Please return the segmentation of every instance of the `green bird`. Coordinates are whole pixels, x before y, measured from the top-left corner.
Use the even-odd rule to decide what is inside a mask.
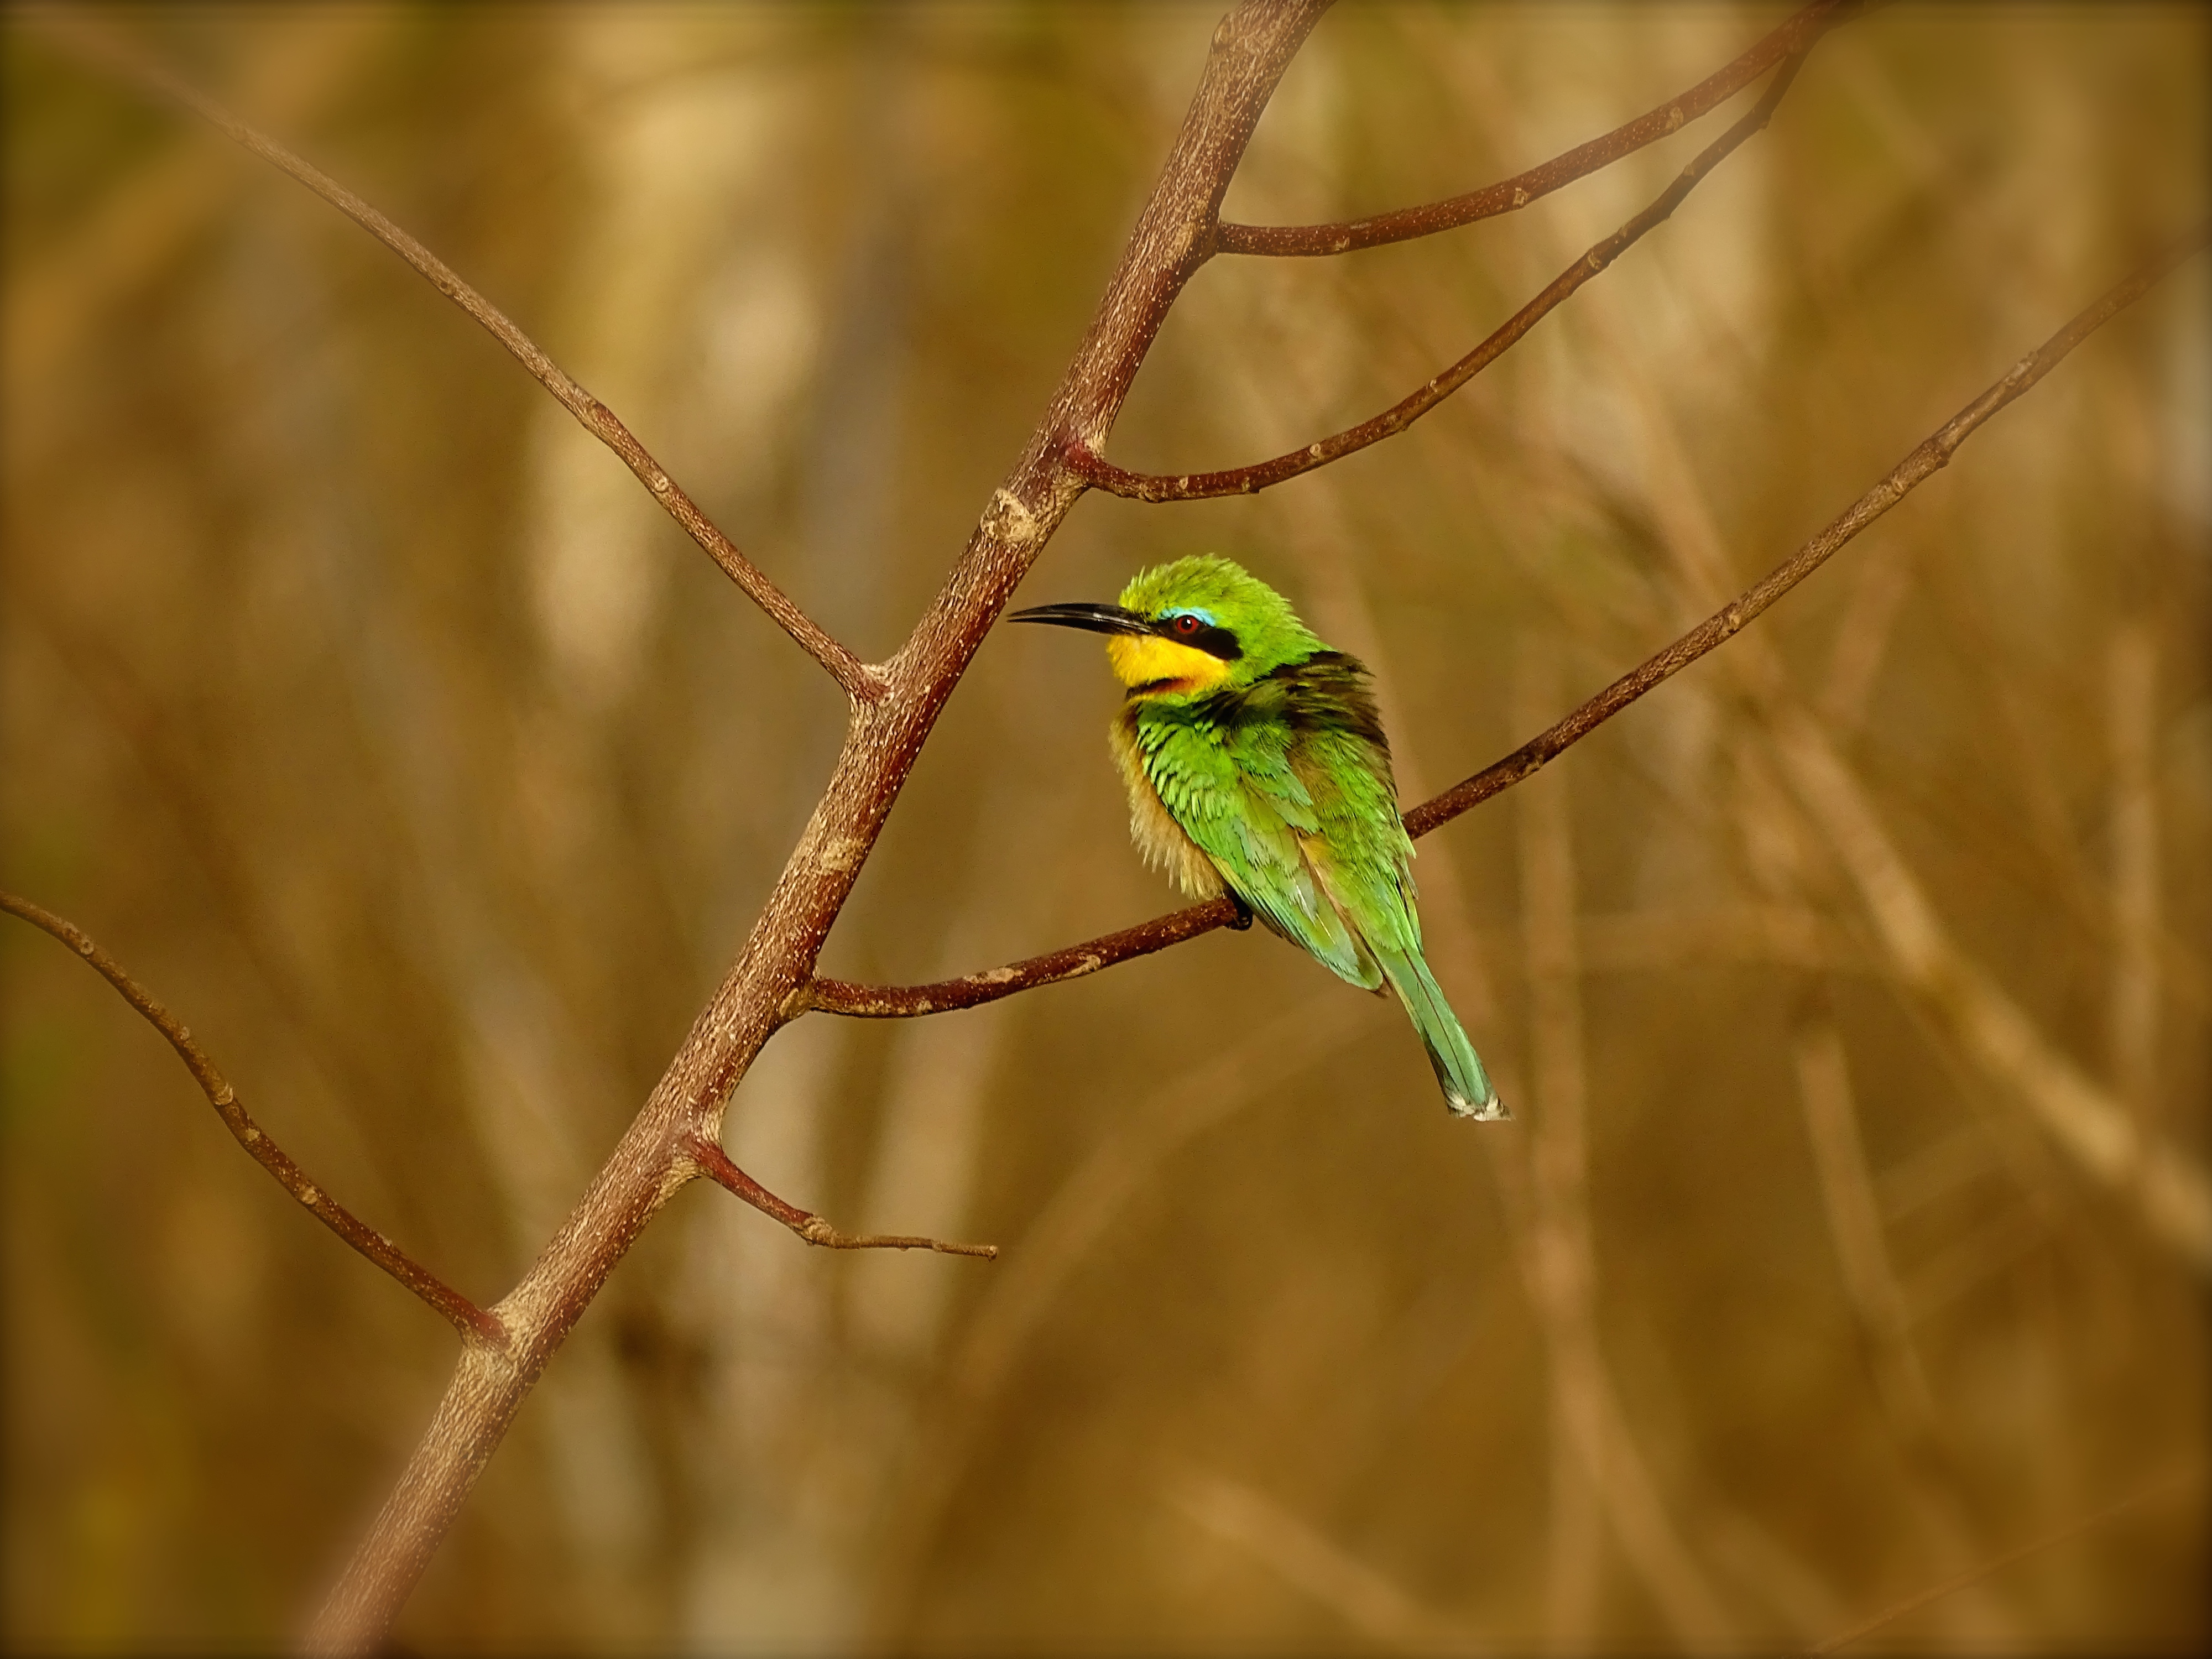
[[[1379,994],[1386,981],[1412,1018],[1452,1114],[1486,1120],[1510,1115],[1425,960],[1410,866],[1413,851],[1399,812],[1389,750],[1363,664],[1327,645],[1305,626],[1285,598],[1231,560],[1211,555],[1185,557],[1137,574],[1114,604],[1062,604],[1024,610],[1008,619],[1078,628],[1106,635],[1109,661],[1127,693],[1109,735],[1130,797],[1133,836],[1149,864],[1167,870],[1191,897],[1230,896],[1247,921],[1254,915],[1350,983]]]

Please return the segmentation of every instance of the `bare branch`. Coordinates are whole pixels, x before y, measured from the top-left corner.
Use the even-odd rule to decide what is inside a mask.
[[[1404,430],[1465,385],[1526,335],[1541,319],[1651,229],[1665,221],[1711,169],[1766,123],[1805,59],[1802,50],[1785,61],[1755,106],[1690,162],[1656,198],[1610,235],[1594,245],[1475,349],[1389,409],[1350,428],[1267,460],[1224,471],[1179,475],[1133,473],[1108,462],[1092,448],[1071,441],[1066,453],[1069,467],[1088,484],[1117,495],[1155,503],[1251,494],[1326,465]]]
[[[620,457],[662,507],[757,605],[828,672],[856,702],[872,702],[886,692],[885,678],[815,623],[707,517],[617,416],[570,377],[513,322],[436,256],[354,192],[104,29],[50,11],[31,13],[54,38],[119,77],[197,114],[245,149],[282,170],[364,228],[484,328],[592,434]]]
[[[2088,336],[2138,299],[2212,236],[2212,223],[2181,236],[2098,299],[1948,421],[1799,550],[1745,592],[1511,754],[1415,809],[1406,818],[1410,834],[1420,836],[1530,775],[1615,714],[1737,633],[1948,463],[1960,444],[1990,417],[2038,382]]]
[[[1507,756],[1403,815],[1407,831],[1417,839],[1532,775],[1624,708],[1735,635],[1944,465],[1967,436],[2035,384],[2094,331],[2142,296],[2184,259],[2212,239],[2212,223],[2181,236],[2102,295],[1933,434],[1834,520],[1757,584]],[[1216,900],[1027,961],[932,985],[902,988],[870,987],[818,980],[806,994],[805,1006],[836,1013],[881,1018],[916,1016],[970,1006],[1090,973],[1182,942],[1231,922],[1235,913],[1226,900]]]
[[[1238,914],[1228,898],[1218,898],[1085,943],[1012,964],[944,981],[904,988],[874,987],[818,978],[804,992],[805,1008],[859,1018],[908,1018],[974,1006],[1024,989],[1084,976],[1104,967],[1160,951],[1217,928],[1237,924]]]
[[[694,1136],[685,1142],[684,1151],[702,1171],[743,1200],[789,1228],[808,1243],[833,1249],[920,1249],[951,1255],[992,1259],[1000,1254],[996,1245],[953,1243],[921,1236],[845,1234],[819,1215],[792,1205],[767,1190],[736,1165],[717,1142]]]
[[[281,1150],[246,1110],[234,1089],[180,1022],[88,937],[68,921],[19,896],[0,891],[0,908],[33,925],[72,949],[94,968],[171,1044],[239,1144],[297,1200],[341,1239],[447,1319],[469,1343],[498,1345],[506,1340],[501,1321],[447,1285],[337,1202]]]
[[[547,1363],[653,1213],[702,1169],[689,1144],[719,1139],[725,1102],[769,1036],[799,1008],[817,955],[939,714],[995,618],[1083,489],[1061,458],[1068,441],[1102,441],[1176,295],[1201,261],[1224,191],[1283,70],[1326,8],[1326,0],[1240,0],[1218,26],[1187,115],[1087,331],[1037,425],[981,517],[965,550],[902,649],[884,667],[890,694],[858,704],[828,785],[737,957],[649,1097],[562,1227],[499,1308],[513,1335],[504,1352],[466,1352],[433,1419],[307,1634],[311,1650],[351,1652],[375,1649]]]
[[[1513,211],[1674,133],[1712,110],[1784,58],[1801,52],[1857,8],[1852,0],[1814,0],[1729,64],[1687,91],[1609,132],[1518,174],[1475,191],[1350,222],[1295,226],[1261,226],[1225,222],[1219,226],[1214,246],[1221,253],[1281,257],[1328,256],[1422,237]]]

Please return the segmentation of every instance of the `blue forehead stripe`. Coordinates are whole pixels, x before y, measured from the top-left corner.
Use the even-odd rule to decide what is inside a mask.
[[[1218,623],[1213,614],[1206,610],[1193,607],[1175,607],[1161,612],[1161,620],[1167,620],[1183,616],[1196,617],[1210,628],[1218,627]]]

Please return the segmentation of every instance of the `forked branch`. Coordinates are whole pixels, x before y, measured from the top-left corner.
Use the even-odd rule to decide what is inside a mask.
[[[498,1344],[506,1337],[501,1321],[447,1285],[337,1202],[276,1144],[246,1110],[237,1094],[185,1026],[90,938],[68,921],[17,895],[0,891],[0,908],[30,923],[71,948],[94,968],[171,1044],[239,1144],[297,1200],[341,1239],[447,1319],[468,1342]]]
[[[365,228],[483,327],[592,434],[622,459],[661,506],[756,604],[829,672],[856,702],[872,702],[885,694],[884,678],[817,625],[718,528],[616,416],[568,375],[508,318],[427,248],[365,200],[107,31],[50,11],[33,14],[55,38],[129,82],[196,114],[249,151],[289,175]]]
[[[1325,9],[1326,0],[1239,0],[1217,28],[1187,115],[1086,332],[1042,416],[939,593],[886,669],[896,689],[857,708],[828,784],[743,947],[645,1103],[559,1230],[499,1308],[512,1333],[505,1352],[465,1353],[431,1423],[311,1627],[307,1645],[320,1651],[374,1650],[538,1377],[613,1268],[663,1204],[715,1160],[700,1152],[720,1139],[724,1104],[762,1046],[788,1017],[811,977],[817,957],[944,706],[994,620],[1083,489],[1059,458],[1062,436],[1103,437],[1216,219],[1220,198],[1281,72]]]
[[[1118,495],[1154,503],[1254,493],[1331,463],[1401,432],[1463,386],[1528,333],[1540,320],[1669,216],[1712,168],[1767,123],[1803,62],[1810,44],[1785,60],[1755,106],[1691,161],[1658,197],[1613,233],[1593,246],[1476,348],[1391,408],[1362,423],[1271,459],[1225,471],[1181,475],[1137,474],[1112,465],[1088,447],[1071,442],[1066,453],[1069,467],[1091,486]]]
[[[659,1082],[564,1222],[493,1316],[452,1297],[477,1323],[438,1411],[322,1609],[307,1639],[319,1650],[375,1650],[538,1378],[645,1225],[685,1182],[703,1172],[812,1242],[833,1248],[963,1248],[923,1238],[852,1237],[759,1188],[719,1147],[723,1106],[764,1042],[800,1007],[873,1014],[919,1013],[976,1003],[1108,966],[1231,921],[1230,906],[1202,907],[1028,963],[937,986],[883,992],[811,978],[816,958],[945,703],[1000,612],[1087,482],[1068,446],[1086,455],[1103,443],[1170,306],[1217,241],[1218,204],[1277,80],[1327,0],[1241,0],[1219,27],[1176,143],[1060,386],[941,591],[884,672],[867,667],[815,626],[700,514],[625,428],[454,273],[360,199],[198,94],[103,42],[97,54],[136,80],[185,105],[351,216],[493,333],[592,434],[611,445],[747,593],[846,686],[857,706],[830,782],[739,952]],[[1741,599],[1681,641],[1496,766],[1408,815],[1418,834],[1534,771],[1612,714],[1732,634],[1942,463],[1958,441],[2162,272],[2162,266],[2115,293],[1962,414],[1955,434],[1917,476],[1905,477],[1926,446],[1807,550]],[[183,1030],[141,994],[131,999],[179,1048],[241,1141],[312,1208],[322,1196],[261,1134]],[[1770,61],[1784,64],[1759,106],[1646,212],[1656,224],[1713,163],[1761,123],[1817,31],[1812,27]],[[392,1264],[406,1259],[333,1205],[317,1212],[341,1236],[462,1324],[461,1319]],[[1273,477],[1184,495],[1261,488]],[[1334,458],[1318,452],[1283,477]]]
[[[2179,237],[2100,297],[1934,433],[1820,532],[1743,593],[1505,757],[1403,815],[1409,833],[1417,839],[1529,776],[1623,709],[1739,632],[1943,466],[1968,436],[2047,374],[2088,336],[2141,297],[2183,260],[2212,240],[2212,222]],[[817,978],[805,994],[805,1007],[854,1018],[906,1018],[969,1007],[1088,974],[1183,942],[1233,921],[1235,910],[1224,898],[1171,913],[1146,923],[1029,960],[945,981],[908,987],[877,987]]]
[[[732,1162],[718,1143],[694,1135],[684,1142],[684,1151],[702,1172],[740,1199],[785,1225],[810,1244],[836,1249],[927,1249],[939,1253],[994,1259],[1000,1253],[996,1245],[953,1243],[923,1236],[890,1235],[850,1235],[843,1233],[821,1216],[792,1205],[766,1189]]]
[[[1800,52],[1856,8],[1856,0],[1814,0],[1729,64],[1689,90],[1609,132],[1518,174],[1472,192],[1350,222],[1293,226],[1261,226],[1225,222],[1218,226],[1213,249],[1224,253],[1284,257],[1328,256],[1421,237],[1514,211],[1671,134],[1710,112],[1786,58]]]

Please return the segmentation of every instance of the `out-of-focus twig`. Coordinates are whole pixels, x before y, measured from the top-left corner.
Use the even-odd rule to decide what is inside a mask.
[[[2148,1226],[2203,1272],[2212,1272],[2212,1185],[2195,1162],[2162,1138],[2145,1133],[2125,1109],[2047,1041],[2023,1012],[1957,945],[1884,828],[1864,789],[1803,709],[1789,705],[1772,712],[1776,747],[1792,786],[1820,823],[1866,906],[1899,975],[1980,1067],[2003,1082],[2029,1109],[2050,1135],[2097,1180],[2136,1198]]]
[[[1679,1641],[1691,1651],[1729,1643],[1735,1630],[1723,1601],[1683,1540],[1630,1425],[1602,1350],[1597,1320],[1596,1249],[1589,1210],[1585,1066],[1576,922],[1577,884],[1567,801],[1558,780],[1517,799],[1524,943],[1531,1002],[1534,1079],[1527,1226],[1516,1231],[1530,1301],[1545,1334],[1554,1439],[1550,1638],[1564,1651],[1586,1650],[1594,1637],[1601,1541],[1591,1524],[1601,1510],[1628,1561]],[[1517,697],[1523,719],[1550,700],[1547,666],[1532,656],[1523,660]],[[1589,1507],[1577,1485],[1596,1499]]]
[[[1863,1146],[1842,1036],[1825,1006],[1802,1024],[1793,1042],[1800,1097],[1822,1200],[1847,1297],[1867,1340],[1877,1387],[1892,1417],[1907,1434],[1923,1437],[1933,1431],[1934,1407],[1917,1352],[1912,1344],[1907,1309],[1890,1256]]]
[[[1810,905],[1776,902],[1755,904],[1717,903],[1705,908],[1652,908],[1582,916],[1578,924],[1578,951],[1585,975],[1674,970],[1698,963],[1752,963],[1839,971],[1865,971],[1872,961],[1844,929]]]
[[[76,356],[94,322],[167,265],[191,238],[202,234],[234,173],[227,158],[197,143],[179,142],[149,161],[96,203],[88,202],[64,241],[11,273],[4,299],[9,372],[34,386],[77,369]],[[270,16],[229,70],[246,100],[280,127],[312,123],[379,55],[344,11],[303,9]],[[20,424],[12,437],[27,471],[40,469],[73,434],[71,423],[64,420]],[[404,27],[396,13],[378,27]]]
[[[1378,1570],[1350,1554],[1303,1519],[1249,1486],[1217,1475],[1192,1475],[1171,1487],[1172,1501],[1185,1516],[1214,1536],[1247,1552],[1293,1589],[1334,1613],[1357,1633],[1395,1650],[1419,1654],[1479,1655],[1486,1650],[1466,1629],[1433,1613]]]
[[[1611,716],[1741,630],[1951,460],[1960,446],[1990,418],[2037,383],[2095,331],[2146,293],[2212,236],[2212,223],[2197,227],[2158,252],[2100,297],[1940,428],[1800,550],[1742,594],[1515,752],[1406,815],[1410,833],[1422,834],[1530,775]]]
[[[1792,1037],[1799,1099],[1830,1241],[1870,1376],[1908,1483],[1909,1508],[1936,1565],[1957,1565],[1978,1557],[1971,1516],[1961,1501],[1958,1468],[1942,1437],[1936,1404],[1912,1334],[1912,1304],[1899,1281],[1866,1150],[1847,1053],[1826,984],[1814,980]],[[1741,827],[1753,879],[1777,901],[1807,897],[1809,845],[1818,836],[1769,756],[1754,744],[1730,745],[1739,750]],[[1954,1636],[1972,1644],[2017,1644],[2021,1634],[2003,1607],[1979,1591],[1948,1609]],[[1711,556],[1710,510],[1685,471],[1663,474],[1684,495],[1660,515],[1674,523],[1669,540],[1703,544]],[[1649,431],[1662,447],[1674,449],[1669,415],[1654,409]],[[1688,551],[1676,555],[1692,581],[1703,558]],[[1808,1634],[1841,1621],[1838,1607],[1807,1627]]]
[[[1224,222],[1219,226],[1214,249],[1218,252],[1279,257],[1328,256],[1422,237],[1513,211],[1674,133],[1713,109],[1784,58],[1806,48],[1818,35],[1843,21],[1853,7],[1831,0],[1814,0],[1721,70],[1690,89],[1609,132],[1523,172],[1474,191],[1349,222],[1291,226],[1267,226]]]
[[[1913,548],[1910,543],[1890,545],[1862,562],[1845,601],[1817,706],[1825,721],[1841,738],[1856,733],[1863,721],[1885,653],[1902,606],[1914,580]]]
[[[2152,1231],[2203,1271],[2212,1271],[2212,1178],[2180,1148],[2141,1132],[2124,1109],[2081,1073],[1990,975],[1952,940],[1916,876],[1889,840],[1867,788],[1812,709],[1794,689],[1779,650],[1762,634],[1729,660],[1766,727],[1783,774],[1858,890],[1891,969],[1972,1064],[2021,1101],[2056,1142],[2100,1181],[2129,1194]],[[1728,583],[1726,550],[1686,449],[1648,376],[1634,376],[1647,416],[1654,508],[1692,604],[1709,603]],[[1910,457],[1929,472],[1944,463],[1951,447],[2097,326],[2212,235],[2212,223],[2201,224],[2100,299]]]
[[[1334,462],[1403,431],[1474,379],[1586,283],[1603,271],[1626,250],[1668,218],[1711,170],[1765,125],[1802,65],[1809,44],[1788,58],[1755,106],[1691,161],[1658,197],[1607,237],[1595,244],[1477,347],[1389,409],[1352,428],[1267,460],[1219,471],[1176,475],[1141,474],[1115,467],[1090,446],[1070,441],[1066,464],[1087,484],[1116,495],[1155,503],[1252,494]]]
[[[793,1206],[763,1188],[734,1164],[719,1145],[695,1137],[686,1144],[686,1152],[703,1173],[740,1199],[782,1224],[810,1244],[834,1249],[926,1249],[939,1253],[994,1259],[1000,1253],[996,1245],[954,1243],[921,1236],[899,1235],[853,1235],[843,1233],[820,1215]]]
[[[2147,1503],[2185,1491],[2203,1482],[2205,1467],[2197,1463],[2168,1474],[2123,1498],[2079,1520],[1930,1586],[1875,1616],[1802,1650],[1808,1659],[1838,1651],[1897,1620],[1983,1580],[2008,1566],[2093,1530]]]
[[[1573,829],[1564,775],[1554,775],[1516,797],[1523,956],[1528,996],[1531,1077],[1528,1226],[1517,1231],[1528,1291],[1547,1341],[1549,1418],[1546,1618],[1547,1641],[1561,1652],[1588,1651],[1597,1632],[1599,1592],[1605,1560],[1601,1506],[1613,1502],[1613,1460],[1605,1455],[1594,1395],[1606,1382],[1595,1322],[1595,1261],[1587,1189],[1587,1091]],[[1515,720],[1539,719],[1557,696],[1553,659],[1530,642],[1523,642],[1515,680]]]
[[[1059,1305],[1067,1282],[1100,1239],[1109,1237],[1127,1205],[1157,1180],[1162,1164],[1186,1145],[1321,1063],[1352,1040],[1370,1018],[1372,1004],[1323,991],[1221,1048],[1203,1064],[1164,1083],[1139,1109],[1121,1119],[1058,1187],[991,1281],[944,1370],[939,1421],[925,1437],[896,1523],[887,1528],[891,1553],[881,1568],[871,1646],[897,1646],[920,1581],[925,1553],[969,1459],[989,1425],[1027,1345]]]
[[[501,1321],[448,1285],[335,1200],[279,1147],[248,1114],[234,1089],[184,1025],[89,937],[66,920],[17,895],[0,891],[0,908],[30,923],[72,948],[171,1044],[238,1143],[296,1200],[337,1237],[449,1321],[467,1342],[499,1345],[507,1335]]]
[[[1917,1262],[1903,1288],[1909,1321],[1917,1325],[1928,1322],[1945,1308],[2019,1263],[2033,1251],[2049,1245],[2052,1237],[2047,1223],[2032,1209],[2009,1208]]]
[[[620,457],[663,507],[754,602],[859,702],[872,702],[885,693],[884,677],[822,629],[718,528],[613,413],[573,380],[511,320],[428,249],[360,197],[201,91],[180,80],[111,31],[58,9],[40,8],[24,12],[58,41],[118,76],[201,118],[245,149],[288,174],[362,226],[483,327],[592,434]]]
[[[1404,814],[1408,833],[1418,838],[1529,776],[1626,708],[1734,636],[1945,465],[1970,435],[2043,378],[2087,337],[2138,299],[2212,235],[2212,226],[2201,226],[2163,249],[2102,295],[1945,423],[1796,552],[1744,592],[1507,756]],[[1224,899],[1193,907],[1042,957],[929,986],[884,988],[821,979],[806,988],[793,1007],[870,1017],[910,1017],[973,1006],[1091,973],[1212,931],[1235,919],[1233,908]]]
[[[2157,644],[2148,622],[2132,617],[2116,629],[2108,650],[2108,726],[2112,772],[2110,804],[2112,951],[2107,1033],[2113,1083],[2119,1097],[2147,1128],[2155,1122],[2157,1112],[2157,1049],[2161,997],[2158,808],[2154,768],[2156,732]]]

